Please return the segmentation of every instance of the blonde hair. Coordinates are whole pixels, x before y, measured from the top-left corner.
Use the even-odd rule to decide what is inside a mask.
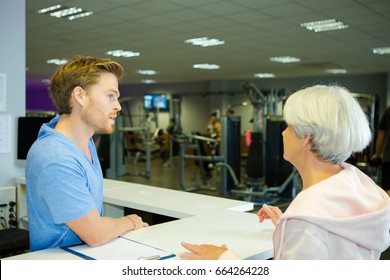
[[[59,114],[70,114],[72,111],[72,107],[70,103],[70,97],[73,90],[77,85],[85,89],[98,82],[101,73],[106,72],[113,73],[119,80],[122,76],[124,71],[122,66],[118,63],[107,58],[100,58],[88,56],[76,56],[67,63],[59,67],[52,77],[50,83],[50,95],[57,109]]]

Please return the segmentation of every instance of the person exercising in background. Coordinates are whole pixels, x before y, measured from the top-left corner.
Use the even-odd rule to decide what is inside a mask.
[[[221,137],[221,124],[218,119],[217,113],[215,112],[210,115],[210,116],[209,120],[205,128],[205,136],[217,140],[212,142],[210,141],[207,142],[208,146],[209,147],[203,148],[210,151],[207,152],[203,152],[208,155],[215,156],[220,154],[220,143],[219,141]],[[212,170],[214,167],[214,162],[213,160],[211,161],[203,161],[203,164],[206,175],[206,179],[211,179],[212,175]]]
[[[211,138],[217,139],[221,137],[221,124],[218,119],[217,112],[216,114],[215,112],[210,115],[210,118],[205,128],[206,137],[207,136]]]

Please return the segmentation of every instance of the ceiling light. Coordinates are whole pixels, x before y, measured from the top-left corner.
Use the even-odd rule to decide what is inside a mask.
[[[70,7],[59,5],[49,7],[36,11],[41,14],[47,14],[53,17],[59,18],[63,18],[65,17],[69,19],[70,20],[81,18],[92,15],[94,13],[90,11],[85,11],[81,8],[74,7]]]
[[[348,25],[347,25],[342,22],[338,21],[334,19],[328,19],[330,20],[317,21],[313,22],[301,23],[300,27],[304,27],[307,29],[315,32],[319,32],[337,30],[348,28]]]
[[[347,70],[345,69],[338,68],[336,69],[328,69],[324,70],[328,73],[335,74],[346,74],[347,72]]]
[[[92,12],[86,12],[74,15],[68,17],[69,20],[72,20],[81,18],[89,16],[93,14],[95,12],[90,11]]]
[[[149,84],[153,83],[156,83],[156,81],[151,79],[145,79],[140,81],[143,83]]]
[[[48,61],[47,59],[47,64],[50,64],[61,65],[65,64],[69,61],[65,59],[49,59]]]
[[[274,78],[275,76],[274,74],[270,73],[258,73],[254,74],[254,77],[261,78]]]
[[[50,16],[59,18],[66,17],[67,17],[74,14],[81,13],[83,10],[81,8],[71,7],[72,8],[62,9],[64,10],[55,11],[49,14]]]
[[[271,57],[270,60],[274,62],[285,63],[293,63],[300,62],[300,58],[293,57],[287,56],[283,56],[285,57]]]
[[[376,48],[372,49],[372,52],[375,54],[381,55],[390,54],[390,47],[383,47],[379,48]]]
[[[59,5],[56,5],[52,6],[45,8],[42,9],[37,11],[38,13],[43,14],[49,13],[49,12],[60,9],[63,6]]]
[[[195,64],[194,63],[193,68],[198,69],[203,69],[212,70],[219,69],[220,67],[220,66],[215,64],[211,64],[205,63],[207,64]]]
[[[116,57],[129,57],[140,56],[140,53],[138,52],[127,51],[121,50],[114,50],[106,52],[106,54]]]
[[[154,70],[138,70],[137,73],[143,75],[155,75],[159,73],[158,71]]]
[[[197,46],[205,47],[221,45],[225,43],[226,42],[214,38],[210,39],[207,37],[199,37],[201,38],[196,38],[185,40],[185,43],[188,43]]]

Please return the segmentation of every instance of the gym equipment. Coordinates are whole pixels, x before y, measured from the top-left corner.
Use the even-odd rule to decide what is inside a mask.
[[[177,145],[180,140],[176,141],[175,138],[180,136],[182,134],[181,119],[181,96],[177,95],[172,95],[170,102],[170,124],[167,130],[169,134],[169,160],[164,163],[164,167],[171,167],[173,162],[174,151],[177,150]]]
[[[221,153],[224,157],[222,161],[217,163],[216,166],[218,168],[225,167],[221,173],[221,181],[219,186],[219,190],[222,195],[226,196],[230,194],[231,190],[236,184],[235,179],[228,174],[234,174],[236,178],[240,178],[241,170],[241,154],[240,150],[241,146],[240,144],[241,140],[241,118],[238,116],[223,116],[221,119],[222,132],[221,143]]]
[[[218,163],[217,165],[226,168],[230,175],[234,183],[234,187],[230,191],[231,194],[242,197],[247,201],[252,201],[256,204],[264,204],[262,203],[272,204],[285,198],[294,198],[300,190],[299,175],[295,168],[289,163],[283,159],[283,146],[281,133],[284,129],[284,123],[282,119],[277,117],[267,118],[266,125],[267,129],[266,133],[267,137],[264,145],[262,138],[262,133],[258,132],[253,132],[247,160],[246,167],[245,182],[241,183],[237,178],[236,174],[230,166]],[[263,146],[265,145],[267,153],[263,154]],[[266,162],[265,166],[261,165]]]
[[[179,183],[181,190],[186,191],[196,191],[200,189],[204,189],[215,190],[215,189],[207,187],[207,179],[205,167],[205,163],[216,162],[224,160],[223,156],[216,155],[212,152],[210,155],[206,155],[203,149],[203,144],[205,143],[210,146],[211,152],[215,147],[215,146],[219,140],[217,139],[202,136],[197,133],[190,133],[192,134],[181,135],[181,137],[177,137],[176,140],[180,145],[179,161],[180,167],[180,172]],[[203,186],[197,186],[190,188],[185,187],[185,171],[184,173],[185,160],[195,160],[200,169]],[[195,153],[192,156],[185,153],[189,150],[191,150]]]
[[[284,129],[284,122],[282,117],[276,115],[281,114],[282,103],[285,99],[284,94],[284,90],[273,89],[267,94],[262,93],[253,83],[245,83],[244,88],[254,108],[253,121],[254,126],[251,137],[251,144],[249,150],[246,167],[245,183],[240,183],[239,177],[239,173],[226,163],[218,163],[217,166],[225,168],[229,174],[234,183],[234,188],[225,192],[243,197],[247,200],[257,203],[273,203],[286,197],[295,197],[299,189],[298,173],[292,165],[283,159],[283,146],[281,133]]]
[[[109,166],[106,170],[106,177],[110,179],[114,179],[118,176],[122,176],[128,174],[126,166],[124,162],[124,155],[126,151],[128,156],[130,156],[131,152],[135,152],[134,164],[136,165],[141,155],[145,155],[145,173],[131,174],[129,175],[140,175],[150,179],[151,174],[151,165],[152,153],[160,149],[159,145],[156,145],[156,140],[160,131],[158,127],[158,112],[155,114],[151,112],[146,112],[142,108],[142,114],[144,117],[140,123],[140,125],[136,127],[133,126],[131,111],[129,102],[133,100],[132,96],[119,99],[122,109],[116,120],[114,133],[109,136],[110,149],[109,147]],[[125,137],[125,133],[138,133],[140,136],[140,143],[136,143],[135,147],[130,147]],[[152,136],[151,134],[151,128],[153,122],[156,127]]]

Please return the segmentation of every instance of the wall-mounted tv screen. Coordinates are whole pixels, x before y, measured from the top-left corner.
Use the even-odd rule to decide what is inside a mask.
[[[158,109],[160,111],[168,111],[169,109],[169,100],[168,100],[166,95],[164,94],[145,94],[144,97],[144,105],[145,109],[150,110],[156,110]]]
[[[27,158],[27,154],[30,148],[34,142],[37,138],[40,128],[44,123],[48,123],[53,117],[18,117],[18,125],[17,148],[17,159],[21,160],[25,160]]]

